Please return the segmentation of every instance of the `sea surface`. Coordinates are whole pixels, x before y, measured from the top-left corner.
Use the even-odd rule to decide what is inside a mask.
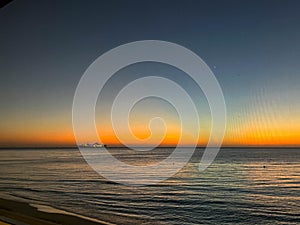
[[[284,148],[225,148],[221,150],[213,164],[203,172],[198,171],[198,164],[204,150],[198,148],[190,161],[179,173],[165,181],[155,185],[140,187],[126,186],[106,180],[97,173],[85,162],[78,149],[0,149],[0,194],[19,197],[29,202],[49,206],[72,213],[96,219],[102,219],[103,214],[124,216],[130,220],[137,218],[152,224],[160,223],[171,224],[300,224],[300,149]],[[121,159],[126,157],[126,162],[142,165],[144,162],[155,161],[168,155],[173,150],[166,148],[157,148],[153,154],[133,154],[125,148],[114,148],[109,150]],[[112,216],[111,222],[115,222]],[[125,224],[130,222],[124,220]]]

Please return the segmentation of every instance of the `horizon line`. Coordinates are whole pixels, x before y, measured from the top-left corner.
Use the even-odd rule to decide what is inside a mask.
[[[61,148],[68,149],[79,148],[78,145],[70,145],[52,146],[48,146],[44,145],[46,146],[0,146],[0,149],[56,149]],[[235,145],[231,146],[227,145],[229,146],[220,146],[220,148],[300,148],[300,145],[251,145]],[[130,148],[124,145],[107,145],[106,148]],[[170,145],[168,146],[158,146],[153,148],[174,148],[178,146],[174,145]],[[212,146],[208,147],[204,145],[199,145],[194,148],[214,148],[217,146]],[[178,148],[191,148],[194,146],[185,145],[187,146],[181,146]],[[136,145],[138,146],[130,146],[133,147],[138,147],[143,148],[150,147],[152,146],[140,146]]]

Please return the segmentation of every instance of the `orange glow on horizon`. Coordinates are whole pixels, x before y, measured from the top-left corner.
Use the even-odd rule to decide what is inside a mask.
[[[223,146],[300,146],[300,132],[297,130],[283,130],[280,132],[275,130],[265,129],[254,128],[248,127],[239,132],[232,132],[227,131],[223,142]],[[6,133],[1,135],[0,145],[5,147],[10,146],[14,147],[17,146],[74,146],[76,143],[72,129],[63,130],[36,132],[16,133],[12,135]],[[100,132],[101,141],[105,144],[112,145],[122,145],[112,130],[107,129],[107,130]],[[179,133],[175,131],[168,131],[160,145],[163,146],[172,146],[177,145],[180,137]],[[200,146],[205,146],[208,140],[208,133],[201,135],[198,144]],[[144,131],[146,132],[139,131],[138,138],[147,138],[149,135],[149,131]],[[189,145],[190,143],[188,138],[183,138],[184,144]],[[95,140],[90,140],[86,139],[86,142],[91,143],[95,142]],[[127,143],[131,145],[135,143]]]
[[[253,120],[239,124],[235,124],[231,121],[229,121],[223,143],[223,146],[300,146],[300,123],[295,123],[292,125],[283,121],[279,121],[275,124],[262,123],[260,120]],[[67,124],[65,123],[59,126],[54,123],[44,127],[37,124],[26,129],[15,128],[13,129],[3,129],[0,133],[0,146],[4,147],[41,146],[74,146],[76,143],[71,124]],[[180,130],[177,124],[167,124],[167,132],[160,145],[163,146],[176,146],[180,138]],[[102,143],[109,145],[122,145],[109,124],[107,124],[97,131]],[[132,131],[138,138],[143,139],[148,138],[151,132],[147,126],[132,126]],[[201,130],[198,146],[204,146],[207,144],[209,136],[209,129]],[[191,139],[187,136],[183,136],[183,142],[186,146],[191,144]],[[156,142],[162,134],[161,130],[158,134],[154,132],[152,141]],[[88,133],[85,142],[88,143],[93,143],[100,140],[90,140]],[[130,137],[125,139],[128,140],[128,144],[137,144],[131,141]],[[154,143],[150,141],[143,144],[150,145]]]

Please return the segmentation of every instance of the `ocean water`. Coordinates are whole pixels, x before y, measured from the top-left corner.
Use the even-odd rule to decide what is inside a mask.
[[[170,224],[300,224],[300,149],[282,148],[267,149],[257,148],[226,148],[221,150],[213,164],[206,170],[201,173],[196,169],[204,149],[197,149],[191,160],[179,173],[165,181],[152,186],[139,187],[125,186],[106,180],[92,170],[82,157],[78,149],[34,149],[0,150],[0,193],[23,198],[28,202],[45,205],[96,219],[102,219],[103,215],[114,215],[129,218],[121,224],[131,224],[130,219],[140,219],[151,224],[161,223]],[[142,165],[143,162],[156,161],[168,155],[173,149],[162,148],[156,149],[154,154],[139,155],[122,148],[115,148],[110,150],[115,155],[129,163]],[[113,217],[109,217],[110,222],[117,222]]]

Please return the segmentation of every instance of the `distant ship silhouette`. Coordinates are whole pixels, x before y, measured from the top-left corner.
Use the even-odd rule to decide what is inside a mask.
[[[107,145],[96,142],[92,144],[87,143],[80,145],[79,146],[79,147],[88,148],[100,148],[107,147]]]

